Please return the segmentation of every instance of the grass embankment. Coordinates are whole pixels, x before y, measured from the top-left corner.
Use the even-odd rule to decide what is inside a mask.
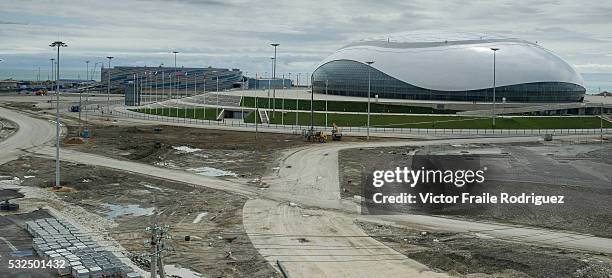
[[[372,114],[371,119],[371,127],[421,128],[460,129],[488,129],[492,128],[491,118],[475,117],[444,116],[410,115],[388,115]],[[539,117],[519,117],[497,118],[495,129],[567,129],[600,128],[600,119],[596,117],[564,117],[543,116]],[[205,109],[205,114],[203,108],[190,109],[162,108],[154,109],[142,108],[130,110],[137,112],[155,115],[184,118],[196,119],[215,120],[217,115],[216,109],[212,108]],[[327,125],[334,123],[341,126],[367,126],[367,115],[345,114],[333,114],[329,113]],[[284,114],[284,124],[291,125],[296,124],[296,115],[300,125],[310,125],[310,113],[304,112],[297,113],[289,112]],[[271,124],[282,124],[281,112],[268,112]],[[325,113],[314,113],[314,123],[318,126],[326,126]],[[255,114],[251,112],[244,120],[248,123],[253,123]],[[603,120],[603,128],[612,128],[612,123]]]
[[[153,109],[145,108],[141,108],[139,109],[130,109],[130,111],[133,111],[147,114],[164,116],[173,117],[194,119],[211,120],[215,120],[217,115],[217,109],[213,108],[208,108],[204,109],[202,108],[189,109],[175,108],[151,108]]]
[[[462,129],[488,129],[492,128],[492,122],[490,118],[474,117],[440,116],[396,115],[371,115],[371,127],[421,128]],[[542,117],[522,117],[500,118],[496,119],[496,129],[565,129],[600,128],[600,121],[598,117]],[[367,126],[367,115],[339,114],[328,114],[328,125],[335,123],[340,126]],[[325,113],[314,113],[314,124],[318,126],[325,126]],[[310,125],[310,113],[299,113],[298,118],[299,125]],[[296,124],[296,113],[290,112],[284,115],[284,123],[290,125]],[[281,115],[278,111],[274,117],[272,113],[269,113],[270,123],[275,124],[281,124]],[[255,118],[253,113],[244,119],[251,124]],[[604,121],[603,128],[612,128],[612,123]]]
[[[395,113],[418,114],[453,114],[457,112],[453,110],[441,110],[427,107],[409,106],[389,104],[372,103],[370,105],[370,111],[373,113]],[[301,99],[297,101],[294,99],[285,99],[283,104],[283,99],[277,98],[274,106],[274,100],[266,98],[257,98],[257,107],[261,108],[272,109],[275,105],[276,109],[296,110],[299,104],[299,110],[309,111],[311,109],[310,104],[310,100]],[[327,111],[358,112],[367,112],[367,102],[335,101],[327,101]],[[241,105],[245,107],[255,107],[255,97],[243,97]],[[325,100],[314,100],[313,105],[315,111],[325,111]]]

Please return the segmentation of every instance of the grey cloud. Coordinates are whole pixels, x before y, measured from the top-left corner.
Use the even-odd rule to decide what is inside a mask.
[[[11,21],[6,21],[0,20],[0,25],[28,25],[28,23],[17,22]]]
[[[158,0],[151,1],[96,0],[56,0],[52,3],[32,1],[0,1],[0,33],[4,39],[0,43],[0,52],[4,56],[20,56],[22,63],[4,62],[5,67],[30,67],[37,64],[46,65],[49,54],[47,44],[59,35],[71,45],[65,51],[68,66],[80,67],[82,60],[114,55],[121,64],[158,64],[171,58],[168,52],[175,49],[181,52],[178,59],[188,66],[211,64],[215,66],[238,67],[251,72],[268,70],[272,49],[268,44],[273,41],[279,42],[279,70],[306,72],[338,48],[352,41],[371,36],[404,31],[434,29],[470,31],[505,35],[535,41],[567,58],[572,63],[578,65],[610,64],[609,49],[612,49],[612,37],[609,32],[612,21],[612,3],[605,1],[542,0],[502,1],[479,0],[469,1],[386,0],[382,1],[358,0],[327,0],[293,1],[272,0],[261,2],[242,0]]]

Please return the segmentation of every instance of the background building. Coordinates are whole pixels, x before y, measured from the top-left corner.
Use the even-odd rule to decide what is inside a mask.
[[[205,85],[207,91],[217,91],[217,77],[219,90],[223,90],[241,87],[243,78],[242,73],[239,69],[234,69],[214,68],[210,67],[206,68],[190,68],[158,67],[132,67],[118,66],[110,69],[104,67],[101,71],[101,85],[106,86],[108,79],[108,73],[111,72],[111,89],[123,92],[130,86],[128,85],[137,82],[147,88],[165,88],[192,89],[196,87],[201,91]]]
[[[276,78],[278,79],[266,78],[261,78],[257,79],[253,78],[249,78],[247,82],[247,88],[250,89],[264,89],[273,88],[280,89],[284,87],[285,88],[290,88],[294,85],[293,84],[292,80],[288,79]]]
[[[449,33],[410,32],[363,40],[345,46],[320,63],[313,75],[315,93],[325,93],[326,84],[328,94],[367,97],[369,73],[371,76],[371,97],[422,100],[467,101],[490,102],[493,97],[493,47],[501,49],[496,54],[496,101],[521,102],[578,102],[583,100],[585,92],[582,78],[572,66],[553,53],[536,44],[518,39],[467,33]],[[374,61],[371,67],[365,61]]]

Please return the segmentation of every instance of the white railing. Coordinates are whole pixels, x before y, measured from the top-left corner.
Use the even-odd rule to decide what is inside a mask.
[[[529,136],[549,134],[558,135],[596,135],[601,133],[606,134],[612,133],[612,128],[570,129],[439,129],[415,128],[370,127],[370,133],[397,134],[411,134],[441,136],[466,135],[475,136]],[[245,123],[238,120],[219,121],[165,116],[143,113],[120,109],[114,111],[116,116],[122,116],[130,118],[175,123],[216,126],[237,127],[248,129],[255,129],[255,123]],[[259,130],[268,129],[274,129],[280,131],[285,131],[288,133],[297,134],[306,129],[310,129],[310,126],[296,125],[266,124],[258,124]],[[343,127],[341,132],[348,133],[366,133],[367,127]],[[315,126],[315,130],[331,130],[331,127]]]

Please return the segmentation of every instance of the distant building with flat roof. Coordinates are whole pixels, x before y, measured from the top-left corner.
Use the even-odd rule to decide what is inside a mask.
[[[164,67],[143,67],[118,66],[111,68],[102,68],[101,73],[101,84],[105,87],[108,83],[108,74],[110,74],[111,89],[123,92],[135,82],[144,88],[161,89],[167,89],[172,88],[186,90],[192,90],[196,88],[201,91],[205,86],[206,91],[210,91],[223,90],[241,87],[243,78],[242,73],[239,69],[215,68],[211,67],[204,68]]]
[[[259,78],[257,79],[253,78],[249,78],[247,82],[248,86],[246,87],[249,89],[263,89],[274,88],[278,89],[285,88],[291,88],[293,85],[292,80],[288,79],[276,78],[278,79],[266,78]]]

